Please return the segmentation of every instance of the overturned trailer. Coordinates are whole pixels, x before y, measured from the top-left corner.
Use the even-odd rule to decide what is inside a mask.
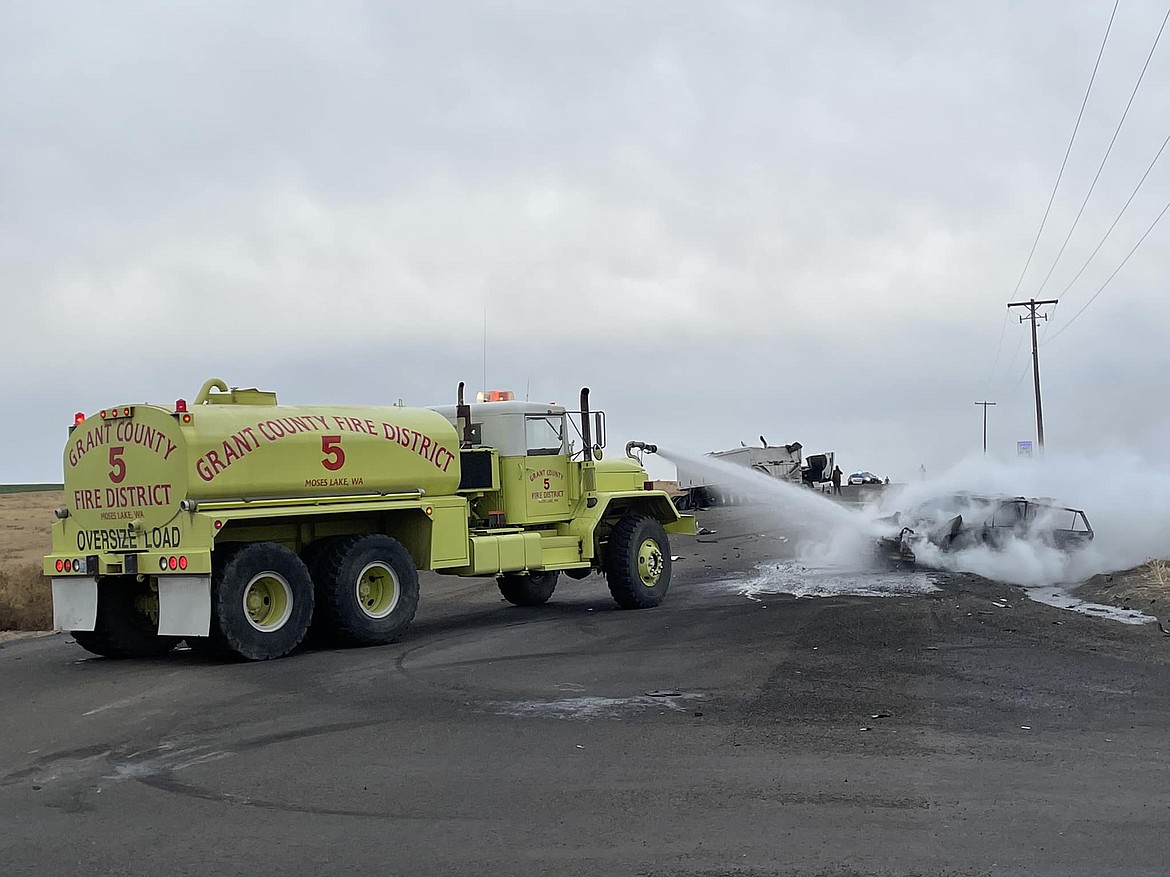
[[[778,480],[813,488],[829,482],[834,465],[833,453],[816,454],[803,458],[801,442],[772,446],[761,435],[760,446],[748,446],[744,444],[737,448],[711,452],[706,455],[710,460],[748,469]],[[745,498],[744,491],[720,478],[717,466],[707,467],[677,461],[677,494],[674,498],[677,507],[684,510],[739,502]]]

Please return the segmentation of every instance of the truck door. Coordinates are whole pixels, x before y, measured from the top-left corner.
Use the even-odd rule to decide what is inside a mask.
[[[570,515],[571,502],[568,473],[569,464],[564,414],[526,415],[525,422],[527,453],[524,466],[526,519],[531,522],[566,520]]]

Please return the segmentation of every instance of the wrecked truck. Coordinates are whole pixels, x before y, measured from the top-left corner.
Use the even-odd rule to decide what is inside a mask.
[[[712,460],[745,468],[777,480],[814,489],[830,482],[834,463],[833,452],[804,456],[801,442],[770,446],[764,436],[760,436],[760,446],[749,446],[741,442],[740,447],[705,454]],[[674,492],[674,502],[679,509],[685,511],[719,505],[736,504],[743,500],[734,486],[719,483],[718,471],[683,461],[676,462],[677,476],[677,488]]]
[[[877,520],[890,533],[877,539],[875,552],[879,560],[895,567],[908,567],[917,563],[919,554],[927,544],[942,552],[958,551],[978,546],[1001,550],[1012,540],[1043,544],[1062,551],[1071,552],[1087,545],[1095,535],[1084,510],[1061,506],[1049,499],[1018,496],[996,496],[961,492],[936,497],[904,511]]]

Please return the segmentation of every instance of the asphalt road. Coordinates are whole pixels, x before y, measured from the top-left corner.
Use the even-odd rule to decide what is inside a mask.
[[[89,657],[64,635],[9,642],[0,647],[0,875],[274,874],[1019,875],[1164,875],[1170,872],[1170,641],[1153,625],[1129,626],[1033,604],[1010,588],[967,577],[945,577],[936,593],[892,598],[745,596],[737,585],[758,561],[785,551],[724,511],[703,515],[719,542],[676,540],[677,564],[669,598],[659,609],[631,612],[614,609],[602,580],[564,581],[547,607],[521,610],[501,602],[491,583],[425,576],[421,613],[404,643],[378,649],[306,652],[269,664],[214,665],[183,651],[160,661],[122,662]]]

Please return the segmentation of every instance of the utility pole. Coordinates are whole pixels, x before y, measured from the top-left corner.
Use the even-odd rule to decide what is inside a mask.
[[[981,401],[974,403],[983,407],[983,452],[986,456],[987,448],[987,410],[988,406],[995,406],[997,402]]]
[[[1028,309],[1028,315],[1019,317],[1022,324],[1027,319],[1031,324],[1032,348],[1036,413],[1038,453],[1043,454],[1044,448],[1044,439],[1038,355],[1037,330],[1036,325],[1038,319],[1048,320],[1048,314],[1038,314],[1037,309],[1042,306],[1059,304],[1057,300],[1045,300],[1039,301],[1031,299],[1026,302],[1008,303],[1008,308],[1022,307]]]

